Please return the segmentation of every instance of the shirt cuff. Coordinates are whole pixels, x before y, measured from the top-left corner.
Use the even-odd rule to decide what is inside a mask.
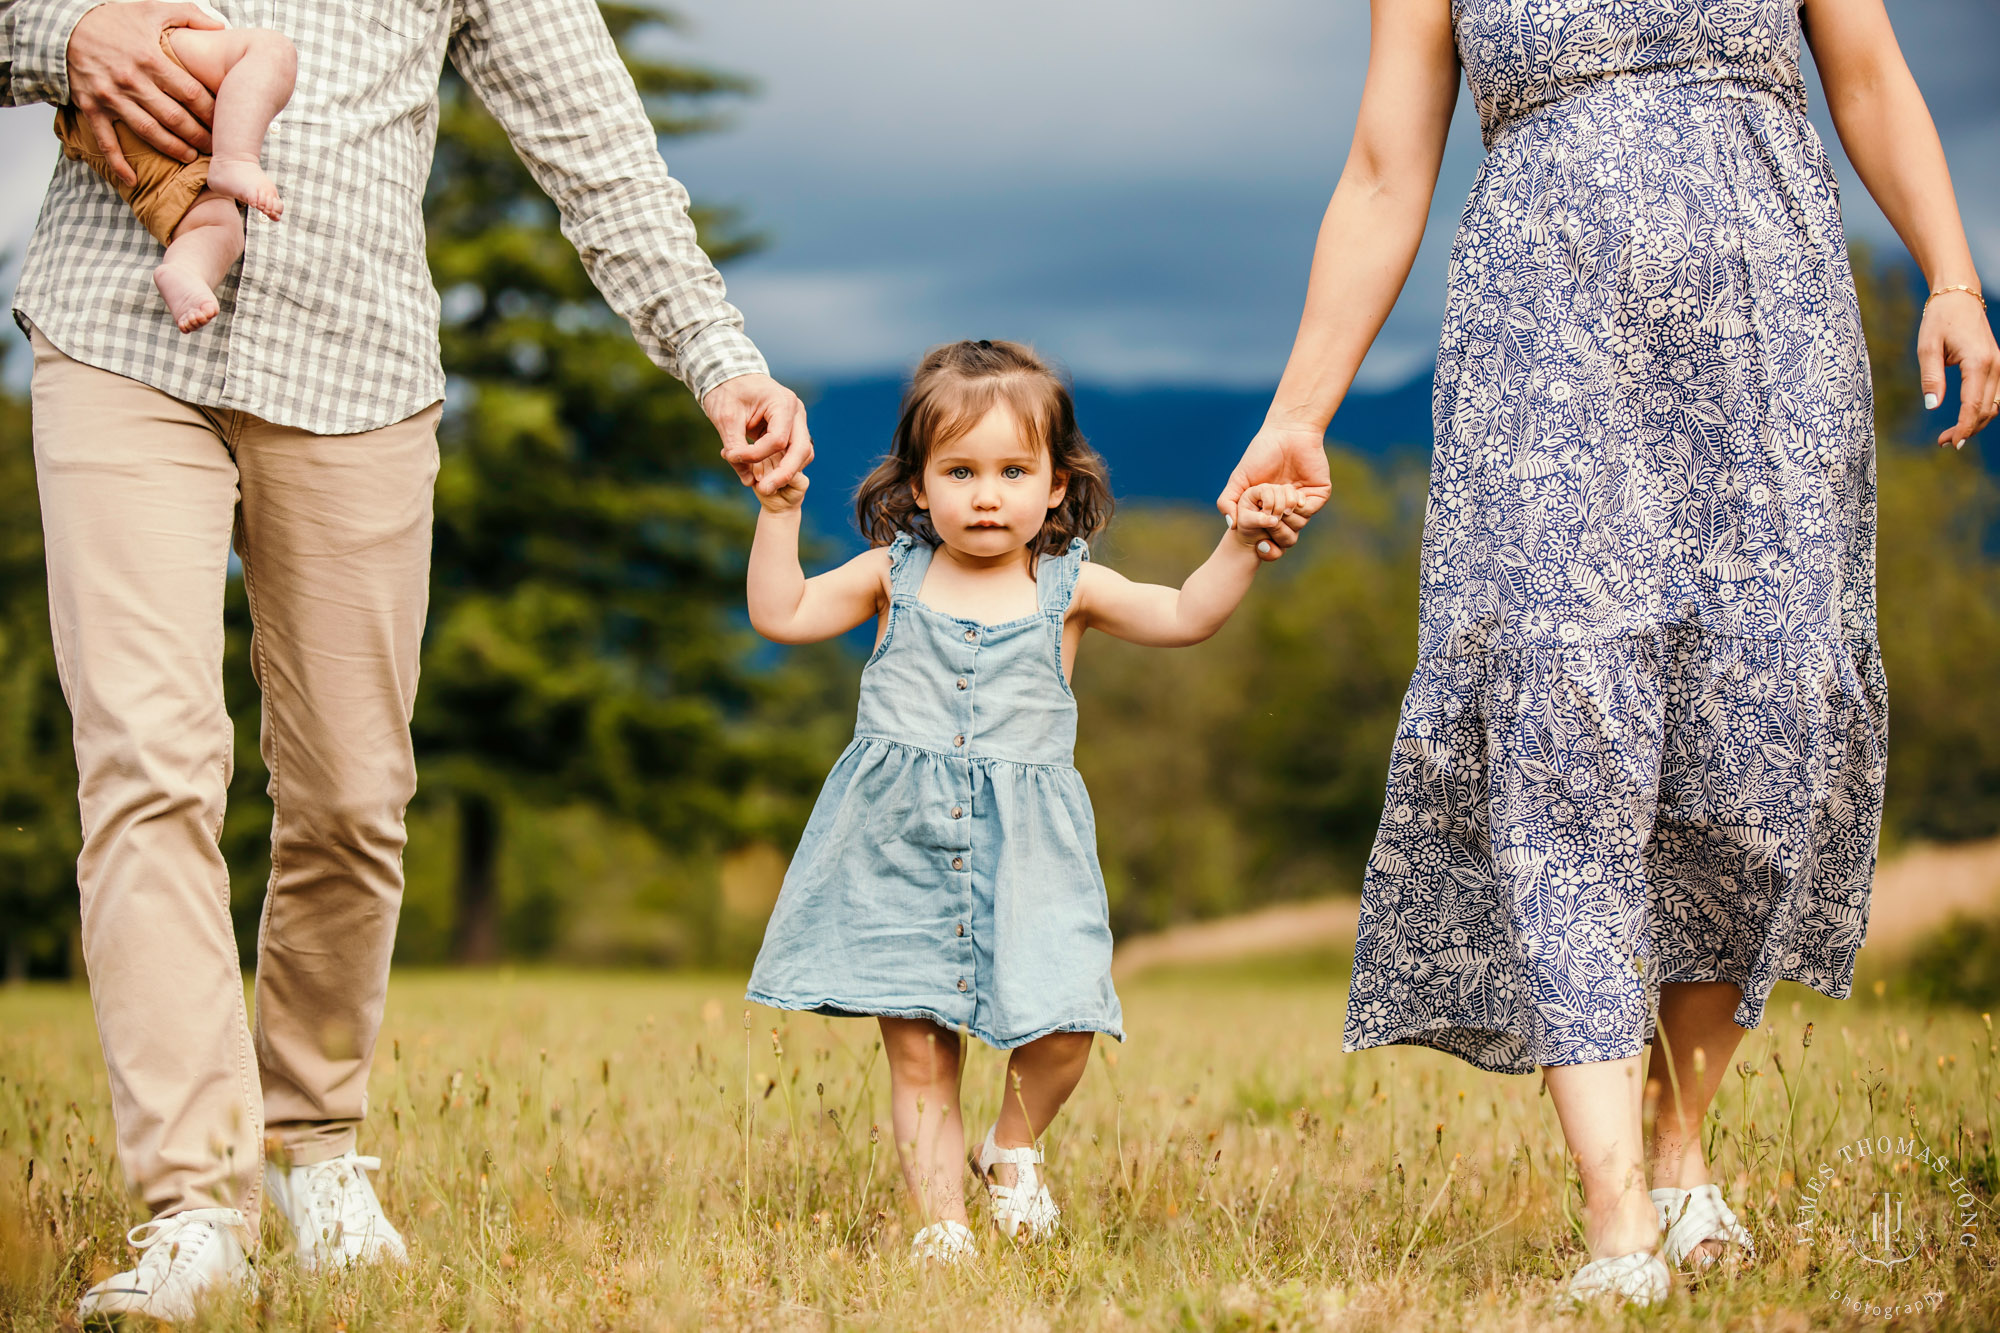
[[[39,102],[62,106],[70,101],[66,53],[74,28],[83,15],[107,0],[16,0],[10,10],[11,30],[8,34],[10,53],[8,100],[13,106]]]
[[[676,359],[681,375],[699,401],[718,385],[730,379],[750,374],[769,374],[764,358],[738,324],[729,322],[712,324],[684,341],[676,351]]]

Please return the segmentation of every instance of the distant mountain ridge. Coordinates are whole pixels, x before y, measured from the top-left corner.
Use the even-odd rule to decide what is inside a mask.
[[[1262,420],[1271,398],[1271,389],[1191,385],[1125,388],[1081,381],[1075,388],[1080,427],[1109,462],[1113,489],[1119,499],[1209,503]],[[853,537],[851,523],[829,514],[836,503],[844,507],[858,482],[887,449],[904,386],[899,376],[877,376],[825,383],[808,402],[818,461],[813,470],[821,498],[814,506],[820,531]],[[1332,425],[1328,439],[1371,458],[1428,457],[1432,442],[1431,405],[1433,370],[1428,368],[1399,385],[1379,392],[1350,392]],[[1926,443],[1947,425],[1951,412],[1931,412],[1910,424],[1911,442]],[[1979,451],[1987,469],[2000,473],[2000,446],[1981,438]],[[1924,291],[1921,271],[1908,263],[1905,274],[1918,300]],[[1956,411],[1958,379],[1955,367],[1948,374],[1947,404]],[[1993,302],[1987,315],[2000,335],[2000,302]],[[1916,374],[1913,358],[1890,373]]]
[[[1075,389],[1081,429],[1109,463],[1114,493],[1122,500],[1139,499],[1210,503],[1268,408],[1272,390],[1219,386],[1115,387],[1081,382]],[[900,377],[873,377],[828,383],[809,402],[809,417],[818,460],[813,471],[828,501],[850,497],[857,482],[887,450],[904,386]],[[1365,455],[1378,458],[1399,454],[1428,455],[1431,442],[1431,373],[1427,371],[1383,393],[1351,392],[1336,419],[1328,438]]]

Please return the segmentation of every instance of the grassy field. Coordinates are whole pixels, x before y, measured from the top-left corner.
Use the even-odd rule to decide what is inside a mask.
[[[1921,1305],[1896,1328],[1990,1329],[2000,1323],[1994,1228],[1996,1059],[1992,1027],[1977,1014],[1922,1011],[1869,984],[1843,1005],[1786,985],[1743,1048],[1708,1130],[1718,1177],[1759,1241],[1761,1264],[1678,1292],[1663,1310],[1560,1312],[1552,1293],[1582,1255],[1576,1192],[1539,1079],[1487,1076],[1427,1051],[1341,1055],[1339,961],[1309,957],[1148,975],[1123,986],[1131,1042],[1101,1044],[1083,1088],[1047,1142],[1067,1229],[1056,1244],[1020,1250],[986,1232],[982,1261],[962,1271],[925,1271],[906,1256],[911,1231],[886,1126],[886,1079],[870,1023],[747,1010],[731,976],[398,974],[377,1059],[363,1150],[383,1157],[382,1193],[415,1252],[408,1269],[306,1282],[268,1229],[260,1301],[214,1311],[213,1326],[324,1329],[930,1328],[1461,1329],[1620,1328],[1794,1330],[1882,1325],[1832,1294]],[[81,1288],[127,1258],[119,1234],[136,1220],[113,1159],[104,1075],[81,988],[0,991],[0,1329],[64,1328]],[[1874,1190],[1900,1191],[1924,1252],[1891,1269],[1863,1261],[1836,1231],[1865,1238]],[[1951,1171],[1935,1176],[1900,1152],[1842,1161],[1841,1144],[1894,1135],[1950,1156]],[[999,1059],[976,1045],[968,1076],[968,1124],[980,1133],[996,1106]],[[1799,1238],[1799,1180],[1817,1180],[1826,1226]],[[1964,1245],[1951,1195],[1974,1196]]]

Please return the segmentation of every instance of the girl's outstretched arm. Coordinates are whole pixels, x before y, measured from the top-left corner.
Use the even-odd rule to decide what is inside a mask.
[[[801,474],[775,496],[758,495],[762,508],[753,541],[747,577],[748,611],[753,628],[769,640],[789,644],[817,642],[845,633],[879,612],[887,597],[889,563],[886,548],[875,548],[824,574],[806,579],[798,555],[803,499],[808,482]]]
[[[1242,495],[1231,528],[1210,557],[1177,590],[1163,585],[1136,583],[1103,566],[1086,564],[1080,573],[1075,605],[1087,628],[1096,628],[1125,640],[1149,646],[1181,647],[1204,641],[1218,631],[1241,602],[1269,551],[1268,534],[1305,501],[1298,489],[1290,485],[1266,484],[1252,487]]]

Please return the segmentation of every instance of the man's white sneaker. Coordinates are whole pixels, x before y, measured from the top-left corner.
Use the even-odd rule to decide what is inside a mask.
[[[266,1187],[271,1200],[288,1224],[295,1238],[298,1262],[307,1269],[381,1261],[402,1262],[408,1258],[404,1240],[384,1214],[365,1172],[380,1170],[380,1159],[350,1153],[310,1165],[282,1167],[274,1163],[266,1163]]]
[[[127,1241],[142,1252],[137,1267],[91,1287],[78,1304],[79,1318],[88,1319],[127,1314],[142,1315],[170,1323],[193,1319],[202,1300],[233,1287],[255,1287],[255,1275],[241,1242],[248,1225],[242,1211],[207,1207],[156,1218],[129,1231]]]

